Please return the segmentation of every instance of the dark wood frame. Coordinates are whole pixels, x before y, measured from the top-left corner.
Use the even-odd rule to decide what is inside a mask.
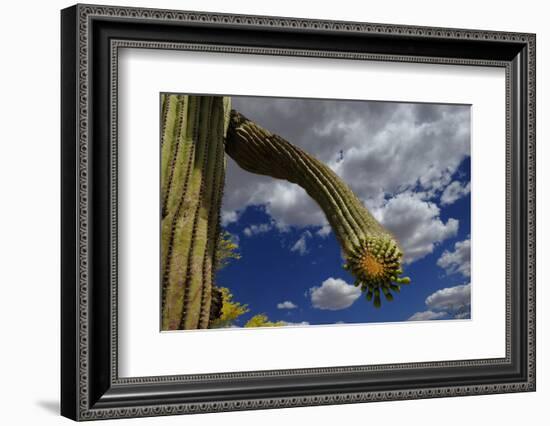
[[[531,34],[327,21],[84,5],[76,5],[61,12],[62,117],[61,122],[62,197],[61,370],[61,414],[79,420],[282,407],[526,391],[535,391],[535,35]],[[506,358],[372,366],[357,366],[182,376],[119,378],[117,373],[116,278],[116,84],[117,48],[125,46],[170,49],[186,49],[341,58],[353,60],[378,60],[494,66],[506,68],[507,140],[506,191],[507,195],[506,222],[507,347]]]

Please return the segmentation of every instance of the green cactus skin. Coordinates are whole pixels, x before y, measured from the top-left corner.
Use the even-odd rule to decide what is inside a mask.
[[[225,176],[224,134],[228,124],[229,98],[209,96],[191,96],[163,94],[161,100],[161,244],[162,310],[161,330],[170,330],[208,328],[212,314],[216,310],[212,303],[212,296],[217,291],[212,287],[216,261],[215,257],[220,227],[219,215]]]
[[[395,238],[381,226],[352,191],[329,167],[307,153],[278,136],[260,127],[233,109],[226,140],[226,152],[241,167],[250,172],[285,180],[299,185],[317,202],[324,212],[345,254],[347,262],[344,266],[356,277],[355,285],[359,286],[369,300],[378,308],[381,304],[381,293],[389,301],[393,300],[392,292],[399,292],[401,284],[410,284],[409,277],[398,277],[402,274],[401,265],[402,252]]]

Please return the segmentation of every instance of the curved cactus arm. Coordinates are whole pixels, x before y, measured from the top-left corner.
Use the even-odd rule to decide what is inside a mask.
[[[343,250],[347,260],[345,267],[356,277],[355,285],[361,288],[368,300],[372,300],[375,306],[380,306],[382,293],[388,301],[393,299],[392,292],[400,292],[400,285],[410,283],[410,278],[400,277],[402,252],[397,241],[372,215],[344,181],[322,162],[280,137],[262,128],[233,109],[225,145],[226,153],[237,162],[239,166],[250,172],[286,180],[299,185],[315,200],[324,212]]]
[[[204,96],[162,95],[161,100],[161,217],[162,330],[207,328],[211,320],[214,270],[216,261],[215,256],[219,232],[219,216],[225,172],[224,135],[227,121],[224,106],[230,108],[229,103],[221,97]]]

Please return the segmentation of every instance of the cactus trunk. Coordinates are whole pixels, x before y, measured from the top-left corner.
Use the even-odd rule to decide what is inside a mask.
[[[213,279],[216,261],[216,246],[219,234],[219,216],[225,172],[224,135],[228,121],[229,99],[212,96],[191,96],[163,94],[161,98],[161,228],[162,330],[207,328],[211,320],[212,312]]]
[[[410,280],[406,278],[400,278],[402,252],[395,238],[382,226],[376,220],[348,186],[327,166],[312,156],[278,136],[260,127],[236,111],[232,111],[226,143],[226,152],[242,168],[253,173],[270,176],[297,184],[303,188],[318,204],[324,212],[345,254],[347,261],[346,267],[356,278],[355,286],[360,286],[368,300],[372,300],[377,308],[381,303],[381,293],[389,300],[393,299],[392,292],[400,292],[400,284],[408,284]]]

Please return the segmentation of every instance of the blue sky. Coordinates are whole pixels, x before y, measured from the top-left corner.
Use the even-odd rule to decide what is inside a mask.
[[[243,171],[232,160],[228,160],[226,185],[222,209],[222,224],[238,241],[242,258],[233,262],[216,276],[217,285],[229,288],[238,302],[249,305],[250,311],[235,324],[242,325],[253,315],[265,312],[271,321],[284,321],[290,324],[323,324],[466,318],[470,316],[470,107],[465,105],[448,105],[355,101],[339,101],[246,97],[233,97],[233,108],[272,132],[280,135],[326,163],[345,180],[382,224],[397,236],[405,252],[404,272],[412,280],[391,303],[384,300],[378,310],[352,285],[354,278],[342,268],[341,250],[320,208],[296,185]]]

